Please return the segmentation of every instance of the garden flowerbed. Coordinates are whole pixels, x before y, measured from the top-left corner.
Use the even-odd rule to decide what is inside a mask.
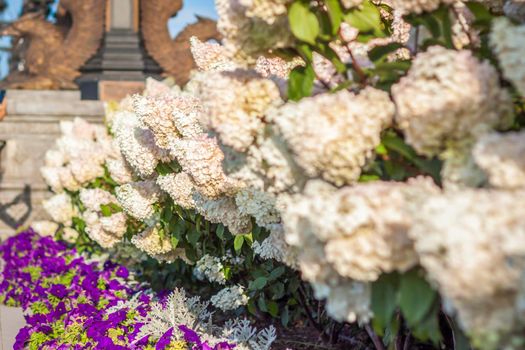
[[[218,43],[189,40],[196,68],[185,85],[147,79],[145,91],[108,104],[103,126],[78,118],[60,123],[61,134],[46,155],[41,172],[53,195],[42,203],[49,220],[31,223],[34,231],[25,231],[2,244],[4,267],[1,293],[6,304],[23,306],[28,323],[18,336],[16,348],[157,349],[350,349],[525,349],[525,40],[525,3],[520,0],[462,2],[405,0],[377,1],[217,0],[218,28],[224,38]]]

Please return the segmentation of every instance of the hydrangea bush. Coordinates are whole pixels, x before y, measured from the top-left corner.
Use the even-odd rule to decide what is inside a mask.
[[[208,281],[212,303],[221,310],[279,317],[285,326],[306,317],[323,334],[336,339],[338,325],[326,318],[363,325],[378,349],[416,339],[444,346],[468,336],[475,347],[484,349],[523,348],[524,313],[525,223],[522,208],[525,173],[524,151],[525,3],[519,0],[441,1],[398,0],[392,1],[216,0],[223,43],[203,43],[192,37],[191,49],[198,68],[186,86],[178,87],[149,80],[145,92],[109,106],[105,128],[78,121],[62,124],[63,135],[47,156],[42,174],[56,195],[43,204],[53,221],[38,224],[41,229],[83,247],[105,248],[133,263],[155,258],[164,270],[191,271],[191,276],[179,274],[180,279]],[[312,311],[312,292],[299,278],[309,283],[316,299],[325,301]],[[185,331],[172,326],[172,333]]]

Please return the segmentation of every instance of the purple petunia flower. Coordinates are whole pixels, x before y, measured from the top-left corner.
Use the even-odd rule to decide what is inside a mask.
[[[163,350],[168,346],[171,341],[172,336],[174,331],[173,327],[171,327],[161,336],[157,343],[155,347],[155,350]]]

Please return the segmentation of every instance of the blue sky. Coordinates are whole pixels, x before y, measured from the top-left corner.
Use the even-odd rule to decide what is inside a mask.
[[[183,28],[188,24],[192,23],[196,21],[195,14],[210,18],[217,19],[217,14],[215,9],[214,0],[185,0],[183,9],[173,18],[169,22],[169,27],[171,35],[174,36]]]

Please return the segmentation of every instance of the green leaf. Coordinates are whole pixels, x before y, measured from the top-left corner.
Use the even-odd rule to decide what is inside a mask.
[[[416,152],[399,137],[393,133],[389,132],[383,137],[382,142],[384,146],[388,149],[393,150],[398,153],[405,158],[413,162],[417,156]]]
[[[332,26],[332,33],[333,35],[337,34],[338,31],[340,27],[340,25],[343,19],[343,12],[339,2],[339,0],[325,0],[325,4],[327,8],[330,19]]]
[[[266,312],[268,311],[266,303],[264,297],[264,295],[260,295],[258,299],[258,306],[261,311]]]
[[[489,9],[482,4],[483,3],[472,1],[470,1],[465,3],[468,8],[472,13],[475,17],[477,23],[482,22],[489,23],[493,19],[493,15],[491,14]]]
[[[101,212],[104,217],[108,217],[112,215],[112,211],[109,205],[101,204],[100,207]]]
[[[234,248],[237,253],[238,253],[241,251],[244,241],[244,236],[242,235],[236,235],[234,241]]]
[[[452,27],[450,18],[449,9],[447,6],[442,6],[437,10],[435,12],[436,16],[441,22],[441,28],[446,47],[450,49],[454,49],[454,47],[452,35],[452,31],[451,27]]]
[[[471,347],[469,341],[467,337],[464,333],[454,321],[448,318],[450,326],[453,332],[454,348],[456,350],[471,350]]]
[[[290,72],[288,84],[288,98],[293,101],[297,101],[303,98],[311,95],[314,86],[315,74],[311,66],[297,66]]]
[[[283,266],[278,266],[280,267],[275,268],[270,274],[268,278],[271,281],[275,280],[284,274],[285,270],[285,267]]]
[[[412,331],[415,337],[418,339],[426,341],[427,340],[431,340],[436,346],[440,341],[442,339],[439,324],[439,318],[440,304],[437,299],[431,306],[429,311],[421,321],[420,323],[412,327]]]
[[[361,7],[353,9],[348,12],[345,17],[345,21],[349,24],[355,28],[359,30],[360,34],[369,34],[375,37],[385,37],[386,35],[384,32],[382,23],[380,13],[377,7],[370,1],[367,0],[363,2]]]
[[[279,305],[274,301],[268,301],[267,304],[268,311],[272,317],[277,317],[279,313]]]
[[[405,47],[400,43],[396,42],[392,42],[383,46],[378,46],[371,49],[368,53],[369,58],[374,62],[384,58],[389,54],[399,49]]]
[[[419,270],[415,269],[402,275],[401,277],[399,293],[399,305],[404,316],[409,326],[415,326],[422,321],[432,308],[433,304],[437,297],[437,294],[423,277]]]
[[[290,6],[288,13],[288,16],[291,30],[295,37],[302,41],[312,44],[315,44],[316,37],[318,36],[320,29],[320,25],[318,20],[314,13],[312,13],[307,2],[297,1]]]
[[[217,227],[216,232],[217,236],[222,240],[224,240],[224,231],[225,229],[223,225],[221,224],[220,223]]]
[[[364,183],[368,182],[375,181],[379,180],[381,178],[377,175],[365,174],[362,174],[359,178],[359,180],[357,181]]]
[[[284,327],[288,327],[287,326],[289,322],[289,309],[287,305],[282,312],[281,315],[281,323]]]
[[[257,311],[255,305],[255,301],[252,299],[250,299],[247,306],[248,310],[251,314],[255,316],[257,315]]]
[[[189,230],[189,231],[186,236],[188,241],[193,247],[197,247],[197,244],[201,235],[200,231],[197,230],[193,228],[194,229]]]
[[[174,249],[178,246],[179,240],[176,236],[172,235],[170,238],[172,246],[173,250]]]
[[[245,234],[243,235],[244,239],[244,241],[249,245],[247,246],[251,247],[253,243],[253,237],[252,233],[248,233],[250,234]]]
[[[108,204],[111,209],[113,213],[118,213],[123,211],[123,210],[118,204],[114,203],[110,203]]]
[[[173,216],[173,212],[172,211],[169,207],[170,206],[166,206],[163,211],[162,215],[162,219],[166,222],[170,222]]]
[[[266,286],[267,282],[267,278],[265,277],[260,277],[254,280],[255,281],[250,282],[249,289],[254,290],[258,290],[262,289]]]
[[[284,296],[285,290],[284,284],[280,282],[273,284],[270,288],[270,290],[272,294],[272,299],[275,300],[281,299]]]
[[[384,274],[379,277],[379,279],[372,284],[371,305],[374,316],[372,321],[374,329],[379,335],[383,335],[384,329],[390,324],[396,308],[398,293],[397,293],[399,282],[399,275],[394,273],[389,274]]]

